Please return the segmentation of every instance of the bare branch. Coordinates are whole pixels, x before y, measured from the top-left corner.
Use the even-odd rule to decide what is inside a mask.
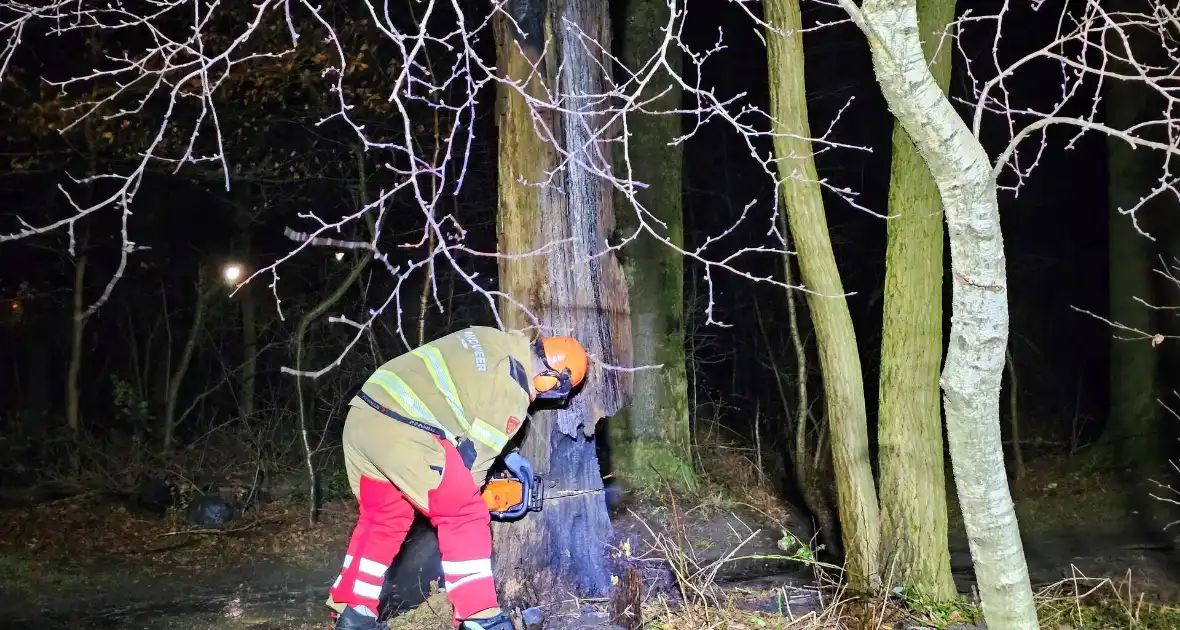
[[[294,59],[306,45],[316,47],[320,90],[332,104],[328,114],[316,114],[315,127],[341,131],[389,176],[355,211],[336,218],[308,207],[285,232],[296,245],[269,264],[253,270],[242,284],[267,277],[280,317],[284,318],[278,284],[282,269],[309,246],[364,250],[390,280],[389,294],[352,312],[326,318],[354,332],[337,357],[319,369],[282,371],[317,378],[339,365],[378,320],[396,316],[396,334],[409,346],[402,323],[401,288],[418,271],[449,266],[459,284],[484,297],[501,328],[500,300],[522,310],[535,326],[538,321],[520,302],[494,288],[495,279],[478,277],[469,261],[565,255],[579,263],[618,251],[644,233],[700,264],[707,286],[706,323],[716,324],[713,280],[717,273],[788,289],[811,290],[742,268],[750,258],[791,254],[777,228],[778,194],[765,212],[752,197],[733,224],[694,248],[676,246],[635,194],[646,185],[636,180],[629,150],[631,118],[638,115],[686,116],[694,121],[682,135],[666,141],[681,144],[712,122],[739,136],[777,190],[783,179],[768,141],[776,136],[770,115],[739,94],[725,99],[702,80],[704,65],[718,63],[726,35],[719,29],[716,44],[706,50],[692,50],[682,37],[687,16],[684,0],[668,0],[669,16],[658,50],[637,67],[627,68],[610,54],[610,43],[595,41],[567,20],[561,22],[594,57],[623,70],[605,73],[607,88],[600,94],[565,94],[551,87],[539,98],[526,91],[522,81],[498,77],[496,64],[476,53],[477,44],[492,37],[492,15],[506,13],[503,0],[492,0],[488,14],[469,16],[460,0],[420,0],[414,8],[412,24],[386,3],[362,0],[346,24],[308,0],[258,0],[248,7],[204,0],[154,0],[140,4],[50,0],[45,6],[12,0],[0,0],[0,31],[7,39],[0,55],[0,80],[28,33],[121,32],[119,41],[149,42],[141,51],[106,46],[102,64],[76,76],[44,79],[64,92],[97,85],[99,97],[75,99],[66,109],[72,117],[61,133],[94,116],[103,121],[134,114],[158,125],[137,150],[135,163],[121,171],[71,181],[76,186],[100,181],[110,193],[85,208],[62,186],[73,211],[68,217],[20,222],[16,229],[0,235],[0,244],[74,226],[80,219],[99,213],[121,214],[121,262],[100,298],[86,312],[92,315],[107,299],[138,246],[127,229],[135,198],[149,165],[164,164],[174,172],[193,167],[218,169],[227,191],[234,179],[225,136],[250,137],[251,129],[230,129],[232,118],[220,113],[230,81],[257,66]],[[471,245],[460,218],[440,207],[441,200],[459,193],[468,177],[480,104],[477,97],[496,82],[516,92],[534,112],[535,132],[555,149],[559,165],[542,180],[523,184],[548,187],[561,170],[575,166],[592,173],[624,199],[615,212],[635,211],[636,228],[591,252],[575,251],[573,239],[552,242],[527,253],[482,252]],[[382,126],[368,126],[351,83],[364,72],[352,64],[366,38],[393,53]],[[816,152],[871,149],[834,140],[836,127],[854,112],[851,98],[812,143]],[[429,111],[445,114],[450,123],[435,147],[424,151],[415,138],[416,123]],[[413,238],[394,243],[385,228],[392,208],[409,204],[420,227]],[[543,121],[554,112],[584,127],[581,143],[567,147]],[[821,178],[817,183],[852,206],[876,216],[883,215],[862,205],[852,189]],[[766,220],[766,243],[733,243],[739,227]],[[658,109],[659,95],[674,86],[685,95],[683,107]],[[754,30],[781,36],[800,35],[776,31],[739,2]],[[693,72],[677,72],[667,58],[671,52],[683,53]],[[377,227],[370,240],[347,239],[348,234],[368,233],[366,220]],[[613,164],[607,148],[620,143],[622,164]],[[264,34],[277,31],[283,41],[270,45]],[[619,371],[658,367],[605,366]],[[432,297],[440,313],[444,308],[435,290]],[[304,36],[313,30],[319,41]]]

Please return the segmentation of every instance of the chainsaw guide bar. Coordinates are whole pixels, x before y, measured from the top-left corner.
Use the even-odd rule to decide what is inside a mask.
[[[546,488],[552,489],[557,487],[558,483],[552,480],[546,480],[539,474],[533,474],[522,478],[507,470],[502,470],[487,482],[482,493],[491,515],[495,520],[513,520],[519,518],[532,511],[541,512],[544,502],[575,496],[606,492],[603,489],[559,491],[547,493]]]

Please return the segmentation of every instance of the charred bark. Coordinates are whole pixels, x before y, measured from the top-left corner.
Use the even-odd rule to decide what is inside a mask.
[[[562,114],[535,104],[535,114],[516,89],[500,86],[498,106],[500,154],[498,231],[500,252],[511,255],[528,253],[549,244],[561,243],[536,256],[500,260],[500,288],[537,318],[536,322],[507,298],[498,306],[506,328],[521,329],[539,326],[541,333],[575,335],[603,364],[630,364],[628,299],[622,270],[613,254],[597,257],[615,226],[610,188],[582,165],[570,161],[548,181],[548,173],[560,163],[552,142],[609,171],[609,153],[596,142],[586,146],[589,134],[602,123],[594,117]],[[553,498],[567,492],[582,492],[546,502],[545,510],[515,522],[494,524],[496,572],[503,605],[510,608],[553,603],[573,597],[605,597],[611,586],[606,550],[612,535],[593,436],[598,422],[620,410],[629,385],[624,372],[604,370],[600,363],[592,362],[584,385],[566,408],[535,413],[524,433],[520,449],[555,486],[548,490]],[[545,23],[549,46],[540,54],[561,59],[563,63],[530,64],[535,54],[503,14],[496,14],[498,66],[508,79],[522,83],[529,94],[546,102],[545,87],[565,95],[601,93],[603,86],[602,66],[609,67],[607,58],[591,59],[591,48],[575,40],[582,36],[609,42],[607,4],[589,0],[563,0],[544,4],[545,14],[532,18]],[[577,109],[583,106],[571,95],[562,106]],[[564,27],[565,21],[577,24],[582,31]]]

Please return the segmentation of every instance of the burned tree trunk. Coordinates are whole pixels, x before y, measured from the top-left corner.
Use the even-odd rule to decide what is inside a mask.
[[[582,164],[591,162],[604,171],[610,170],[609,153],[598,143],[586,143],[602,122],[596,115],[564,115],[544,105],[554,93],[562,95],[561,107],[576,110],[597,106],[578,97],[603,92],[605,57],[591,59],[595,45],[577,41],[582,36],[607,44],[609,35],[607,5],[593,0],[554,0],[538,14],[535,3],[513,3],[509,8],[525,36],[502,14],[497,14],[496,31],[500,73],[542,102],[531,105],[513,87],[500,86],[498,105],[499,143],[499,252],[521,255],[555,243],[541,255],[500,260],[500,288],[535,316],[542,333],[575,335],[603,364],[630,364],[628,299],[622,269],[613,254],[597,257],[615,226],[610,188]],[[605,370],[594,361],[585,383],[566,409],[535,413],[526,429],[521,451],[554,483],[543,511],[516,522],[495,524],[496,569],[503,605],[510,608],[552,603],[575,596],[600,597],[610,592],[611,579],[605,551],[612,535],[593,436],[599,421],[617,412],[630,385],[625,372]],[[533,327],[530,316],[506,299],[499,306],[505,327],[517,329]],[[549,177],[562,162],[554,145],[578,155]]]

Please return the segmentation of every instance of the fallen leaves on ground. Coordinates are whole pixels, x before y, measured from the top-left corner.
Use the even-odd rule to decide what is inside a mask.
[[[215,571],[231,566],[246,566],[261,562],[281,562],[287,564],[314,564],[346,547],[355,517],[355,508],[342,504],[329,504],[324,507],[316,524],[308,524],[306,506],[289,503],[274,503],[256,507],[219,528],[201,529],[186,525],[181,511],[172,510],[161,520],[130,512],[125,506],[98,495],[87,495],[29,508],[0,511],[0,521],[4,522],[9,533],[0,537],[0,554],[11,562],[19,560],[31,567],[100,567],[126,562],[143,569],[175,567],[203,571]]]

